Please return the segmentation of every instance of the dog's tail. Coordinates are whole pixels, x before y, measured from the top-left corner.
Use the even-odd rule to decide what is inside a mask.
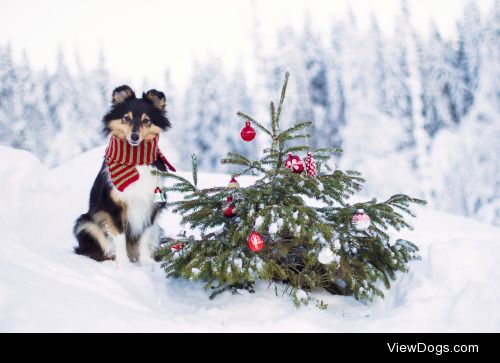
[[[74,252],[79,255],[84,255],[98,261],[102,261],[110,259],[110,257],[106,256],[98,240],[96,234],[98,230],[98,226],[94,222],[88,213],[81,215],[76,221],[73,230],[73,232],[78,242],[78,246],[74,247]]]

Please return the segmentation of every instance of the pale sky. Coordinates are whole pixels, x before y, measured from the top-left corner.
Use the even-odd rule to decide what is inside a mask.
[[[254,33],[252,13],[257,13],[262,25],[260,32],[271,39],[279,27],[289,24],[300,30],[305,14],[309,14],[315,28],[328,36],[334,18],[343,18],[350,6],[358,17],[361,26],[367,24],[371,11],[377,16],[383,30],[390,32],[394,26],[394,19],[399,7],[399,0],[206,0],[46,0],[0,0],[0,43],[10,41],[17,56],[25,49],[34,67],[54,67],[57,47],[61,46],[70,61],[77,50],[84,66],[95,64],[100,47],[106,52],[108,66],[116,81],[131,82],[141,87],[143,78],[147,76],[150,87],[162,87],[164,70],[169,66],[175,84],[184,85],[189,77],[191,66],[196,58],[218,56],[231,67],[240,64],[244,67],[253,54],[251,38]],[[423,30],[428,29],[429,21],[433,18],[444,33],[451,33],[466,0],[409,0],[414,25]],[[494,0],[476,0],[484,15]]]

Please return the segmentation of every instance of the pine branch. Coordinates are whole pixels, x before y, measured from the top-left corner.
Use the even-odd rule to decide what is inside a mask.
[[[288,71],[285,73],[285,77],[284,82],[282,88],[280,100],[277,113],[276,116],[276,122],[279,123],[281,115],[283,105],[286,93],[287,86],[290,73]]]
[[[284,150],[284,154],[288,154],[290,152],[296,152],[307,151],[309,149],[308,146],[302,145],[298,146],[293,146],[288,148]]]
[[[247,121],[249,121],[255,125],[257,127],[263,131],[267,134],[272,137],[272,133],[265,127],[260,123],[251,117],[240,111],[236,113],[238,114],[237,115]]]
[[[318,148],[313,151],[314,154],[326,154],[337,153],[341,153],[343,152],[342,148]]]
[[[154,170],[150,172],[154,175],[160,176],[176,180],[182,184],[180,185],[184,185],[189,188],[188,189],[192,191],[196,191],[197,189],[195,185],[194,185],[186,179],[179,175],[175,174],[165,171]]]
[[[281,132],[278,138],[279,141],[283,140],[282,139],[291,135],[308,127],[311,127],[313,123],[311,121],[307,121],[295,125],[286,130]]]
[[[276,115],[275,106],[273,102],[270,102],[270,110],[271,122],[273,138],[276,137],[278,131],[277,126],[277,120]]]
[[[301,139],[306,139],[306,140],[311,136],[308,134],[301,134],[297,135],[290,135],[282,138],[281,141],[281,142],[285,143],[289,141]]]
[[[191,156],[192,162],[192,174],[194,186],[197,187],[198,177],[198,170],[197,155],[193,153]]]

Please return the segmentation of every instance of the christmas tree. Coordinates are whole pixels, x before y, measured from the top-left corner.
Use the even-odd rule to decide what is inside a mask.
[[[270,104],[270,128],[241,112],[236,113],[247,123],[240,136],[246,141],[251,141],[255,136],[254,126],[269,137],[270,145],[264,150],[261,159],[252,161],[236,153],[229,153],[221,162],[238,168],[228,186],[203,189],[197,187],[198,174],[196,156],[192,157],[192,181],[175,174],[156,172],[174,181],[173,185],[165,188],[166,192],[173,191],[182,193],[183,199],[169,204],[182,218],[182,224],[199,232],[196,236],[185,233],[175,238],[166,238],[158,252],[167,276],[205,281],[207,288],[214,289],[211,298],[226,290],[246,289],[253,292],[256,280],[264,280],[286,288],[297,303],[312,299],[310,292],[322,288],[334,294],[352,295],[357,299],[368,300],[384,295],[377,285],[381,280],[388,289],[397,271],[407,271],[409,261],[418,258],[416,246],[407,240],[391,241],[387,231],[390,227],[396,230],[412,227],[405,221],[405,214],[412,215],[410,204],[426,204],[422,201],[398,193],[382,203],[374,199],[364,203],[349,204],[347,200],[362,187],[363,180],[358,172],[335,170],[330,159],[333,153],[341,153],[340,149],[324,148],[310,150],[308,146],[298,144],[308,140],[307,130],[313,123],[309,121],[299,123],[282,131],[280,123],[288,79],[287,72],[278,105]],[[240,188],[235,178],[243,174],[256,175],[254,185]],[[304,161],[294,154],[308,152]]]

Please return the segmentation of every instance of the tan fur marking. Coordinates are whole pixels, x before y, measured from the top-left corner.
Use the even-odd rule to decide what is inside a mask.
[[[114,223],[112,218],[107,212],[101,211],[97,213],[96,213],[93,218],[94,222],[106,233],[107,232],[111,233],[112,235],[116,237],[120,232],[119,232],[117,227]]]
[[[126,137],[127,136],[131,134],[132,130],[132,125],[128,123],[123,123],[121,119],[116,119],[118,120],[113,120],[108,123],[108,127],[111,131],[111,134],[116,137],[120,139],[125,139]]]
[[[166,104],[166,98],[159,98],[158,95],[153,92],[149,91],[146,95],[146,99],[147,98],[152,102],[155,107],[161,110],[165,110]]]
[[[122,208],[126,208],[127,207],[123,200],[121,198],[118,191],[114,189],[112,189],[110,195],[112,200],[118,205]]]
[[[84,230],[92,236],[99,244],[101,248],[106,254],[107,250],[107,247],[110,245],[108,244],[106,236],[104,232],[96,223],[90,222],[84,222],[80,224],[76,230],[76,234],[77,234]]]
[[[112,103],[116,105],[116,104],[124,102],[128,97],[132,96],[133,92],[130,88],[126,88],[118,92],[113,92],[112,97]]]
[[[150,127],[144,127],[146,128],[141,127],[141,136],[142,136],[144,140],[148,140],[153,139],[163,131],[161,128],[153,124],[152,123]]]

